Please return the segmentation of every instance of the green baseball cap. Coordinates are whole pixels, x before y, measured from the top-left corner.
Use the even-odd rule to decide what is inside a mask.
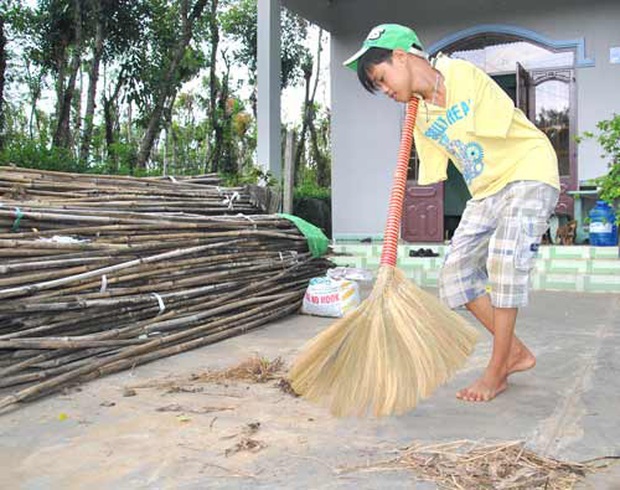
[[[363,43],[362,48],[343,63],[344,66],[356,71],[359,58],[371,48],[375,47],[393,50],[399,48],[407,52],[426,58],[427,54],[423,51],[423,47],[415,31],[408,27],[396,24],[382,24],[373,28],[369,33]]]

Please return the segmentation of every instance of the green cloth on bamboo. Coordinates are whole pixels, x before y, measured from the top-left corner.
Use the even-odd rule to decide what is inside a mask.
[[[329,240],[321,229],[301,218],[290,214],[279,213],[278,215],[291,221],[295,224],[301,233],[306,237],[310,251],[314,257],[321,257],[326,253],[329,245]]]
[[[24,215],[20,208],[19,207],[15,207],[14,209],[16,217],[16,218],[13,224],[12,229],[13,232],[19,232],[20,222]]]

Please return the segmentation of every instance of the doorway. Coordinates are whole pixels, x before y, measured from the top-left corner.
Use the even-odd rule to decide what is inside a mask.
[[[489,74],[533,123],[548,136],[557,153],[561,185],[560,199],[555,214],[570,217],[574,215],[574,200],[566,192],[577,188],[576,131],[576,87],[573,68],[576,54],[573,49],[555,50],[511,34],[497,34],[489,33],[475,35],[458,41],[442,49],[445,54],[472,62]],[[417,156],[414,150],[411,160],[407,193],[409,197],[403,221],[403,238],[409,242],[411,237],[418,241],[440,241],[451,238],[459,222],[467,200],[471,198],[462,177],[453,165],[449,165],[447,181],[427,187],[435,190],[422,192],[422,186],[417,186]],[[409,228],[420,221],[414,216],[407,216],[407,212],[420,213],[424,209],[433,209],[434,213],[442,215],[440,229],[433,225],[433,235],[421,234],[419,227],[413,236]],[[425,195],[424,207],[419,205],[416,195]]]
[[[447,179],[444,183],[444,239],[448,240],[451,239],[460,222],[464,210],[467,202],[471,197],[470,193],[461,174],[454,165],[451,160],[448,166]],[[517,79],[516,74],[504,74],[491,76],[498,84],[511,98],[516,105],[517,93]]]

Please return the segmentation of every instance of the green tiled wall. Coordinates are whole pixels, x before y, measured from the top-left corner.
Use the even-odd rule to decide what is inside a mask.
[[[588,292],[620,293],[620,261],[617,247],[562,246],[542,246],[539,252],[537,263],[531,278],[533,290],[550,290]],[[409,279],[422,286],[436,287],[439,270],[443,262],[446,249],[445,245],[406,244],[398,246],[398,266]],[[335,244],[332,249],[339,255],[330,257],[337,265],[375,270],[379,267],[381,244]],[[420,248],[429,248],[441,255],[438,257],[410,257],[409,252]]]

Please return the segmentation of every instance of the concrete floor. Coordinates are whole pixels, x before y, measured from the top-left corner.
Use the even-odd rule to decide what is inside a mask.
[[[397,449],[418,442],[448,442],[464,439],[489,442],[525,440],[530,448],[542,454],[573,461],[611,455],[620,457],[620,296],[541,292],[533,293],[530,306],[519,313],[518,333],[539,358],[535,370],[515,375],[508,390],[491,403],[473,404],[456,401],[454,391],[472,381],[485,365],[490,352],[490,339],[485,333],[473,356],[457,377],[407,415],[380,419],[336,419],[321,407],[283,393],[273,384],[205,383],[191,377],[207,370],[231,367],[254,355],[292,360],[306,341],[333,322],[329,319],[297,315],[233,339],[91,382],[71,391],[28,404],[0,418],[0,488],[43,489],[94,488],[277,488],[434,489],[433,483],[417,482],[414,474],[406,470],[390,471],[346,470],[393,458]],[[620,489],[620,464],[591,477],[579,488]],[[252,451],[235,451],[235,446],[250,437],[258,446]],[[135,396],[125,396],[127,388],[135,389]]]

